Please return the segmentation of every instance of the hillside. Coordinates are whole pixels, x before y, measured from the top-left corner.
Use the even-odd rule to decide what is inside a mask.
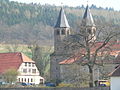
[[[12,43],[17,42],[21,44],[38,43],[42,45],[53,45],[53,28],[56,22],[60,7],[48,5],[32,4],[34,3],[28,4],[13,2],[14,1],[10,2],[9,0],[0,0],[0,42],[3,43]],[[97,7],[94,5],[91,6],[91,11],[95,20],[96,24],[100,24],[97,22],[100,21],[103,23],[109,23],[109,22],[113,24],[120,24],[120,12],[118,11],[114,11],[114,9],[110,8],[105,8],[105,9],[101,7]],[[73,30],[77,29],[76,28],[76,23],[80,22],[81,18],[82,18],[85,6],[81,5],[83,6],[75,7],[70,7],[66,6],[64,7],[69,23]]]

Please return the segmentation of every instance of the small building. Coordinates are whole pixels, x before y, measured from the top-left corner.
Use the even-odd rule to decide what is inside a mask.
[[[118,66],[113,72],[108,75],[110,76],[110,80],[111,86],[110,84],[111,90],[120,90],[120,66]]]
[[[40,74],[35,64],[35,62],[28,57],[23,54],[23,53],[16,52],[14,53],[0,53],[0,82],[3,82],[4,81],[2,75],[6,70],[11,69],[16,69],[19,73],[19,75],[17,77],[17,82],[21,82],[28,83],[37,84],[44,83],[44,78],[40,76]]]

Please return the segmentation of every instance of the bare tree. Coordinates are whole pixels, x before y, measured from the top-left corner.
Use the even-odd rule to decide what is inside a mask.
[[[120,34],[120,32],[116,31],[116,30],[120,29],[118,27],[114,27],[114,26],[110,24],[107,26],[108,25],[104,26],[97,26],[97,28],[96,39],[92,39],[95,37],[93,36],[92,36],[88,38],[88,33],[86,33],[88,27],[81,28],[80,26],[80,28],[85,32],[80,32],[76,35],[73,36],[73,37],[66,40],[65,41],[66,46],[70,48],[71,48],[76,51],[76,53],[72,53],[75,55],[77,53],[77,55],[82,56],[83,59],[81,59],[79,60],[79,64],[83,66],[87,66],[88,67],[89,75],[89,86],[92,87],[94,86],[94,81],[93,76],[94,76],[93,74],[95,65],[102,66],[103,64],[103,60],[102,60],[98,63],[97,57],[98,58],[100,56],[105,57],[105,55],[110,55],[107,53],[110,53],[112,48],[111,48],[113,44],[114,42],[115,44],[115,41],[113,42],[111,41],[116,39],[113,38],[117,36]]]

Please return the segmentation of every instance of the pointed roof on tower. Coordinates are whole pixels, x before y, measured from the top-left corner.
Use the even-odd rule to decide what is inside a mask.
[[[95,26],[95,24],[91,13],[88,5],[87,5],[85,10],[82,22],[83,27],[84,26]]]
[[[70,27],[67,20],[66,15],[65,15],[63,7],[62,7],[60,11],[59,16],[57,22],[55,26],[55,28],[69,28]]]

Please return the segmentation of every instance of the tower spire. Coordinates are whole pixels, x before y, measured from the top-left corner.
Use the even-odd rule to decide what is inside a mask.
[[[88,2],[87,0],[87,5],[83,16],[82,25],[85,26],[95,26],[95,24],[91,13],[89,7]]]
[[[68,23],[68,21],[65,14],[63,7],[62,5],[59,15],[59,16],[57,20],[57,22],[55,26],[55,28],[69,28],[70,27]],[[62,3],[61,2],[61,4],[62,4]]]
[[[91,13],[89,7],[88,3],[85,10],[83,17],[82,22],[81,26],[82,24],[81,32],[85,33],[86,34],[86,38],[91,41],[88,42],[94,42],[96,39],[96,29],[94,21]]]

